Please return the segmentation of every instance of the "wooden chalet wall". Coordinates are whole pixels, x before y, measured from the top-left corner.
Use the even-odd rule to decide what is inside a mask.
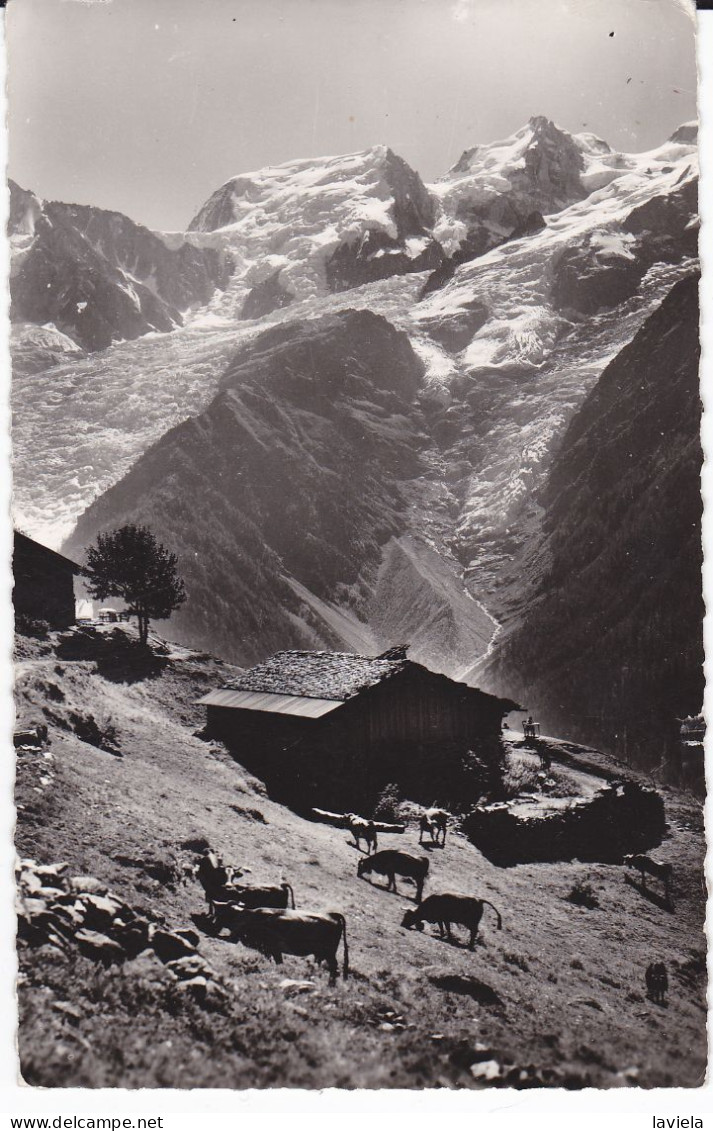
[[[80,569],[68,559],[16,531],[14,538],[13,568],[14,578],[13,601],[16,615],[46,621],[53,628],[67,628],[75,622],[74,576]]]
[[[347,701],[334,719],[334,725],[344,731],[344,738],[356,752],[366,754],[376,745],[387,743],[402,744],[450,741],[474,742],[488,735],[499,736],[504,713],[497,699],[414,664],[401,672]]]
[[[455,804],[456,797],[470,803],[480,796],[479,778],[464,770],[464,757],[468,751],[494,770],[501,756],[501,722],[506,709],[499,700],[414,664],[354,696],[320,719],[310,719],[253,711],[208,707],[208,732],[230,746],[238,760],[264,780],[276,794],[298,805],[326,804],[350,808],[368,808],[384,786],[395,781],[412,800]]]

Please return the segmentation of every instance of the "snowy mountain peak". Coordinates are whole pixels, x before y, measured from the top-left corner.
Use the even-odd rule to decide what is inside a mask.
[[[466,258],[481,254],[528,224],[533,214],[544,215],[556,212],[585,197],[588,191],[582,179],[586,164],[583,143],[542,115],[534,116],[510,137],[467,150],[456,164],[441,180],[430,187],[441,206],[435,234],[448,252],[462,251]]]
[[[230,252],[235,267],[227,294],[216,298],[211,312],[224,318],[257,318],[290,304],[295,298],[345,290],[368,282],[438,266],[443,254],[430,235],[436,215],[433,201],[418,174],[386,145],[377,145],[363,151],[345,155],[297,160],[240,175],[223,184],[200,209],[188,228],[199,241]]]
[[[387,198],[405,180],[413,183],[414,188],[425,191],[418,175],[386,145],[380,144],[352,154],[295,160],[237,175],[226,182],[210,196],[189,225],[188,231],[210,232],[236,224],[241,226],[248,212],[261,205],[272,211],[282,208],[299,207],[300,201],[326,193],[338,204],[339,198],[356,190],[362,192],[366,189],[378,197]]]

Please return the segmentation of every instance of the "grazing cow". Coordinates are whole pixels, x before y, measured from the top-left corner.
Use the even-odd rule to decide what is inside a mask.
[[[657,861],[646,855],[626,855],[623,862],[631,868],[639,871],[643,890],[646,891],[646,874],[663,881],[666,901],[670,902],[670,893],[673,877],[673,869],[671,864]]]
[[[416,886],[416,901],[420,903],[422,896],[424,883],[429,869],[429,861],[427,857],[416,857],[400,850],[382,850],[369,857],[360,859],[358,866],[358,876],[362,877],[366,874],[374,873],[388,877],[387,890],[396,892],[396,875],[412,880]]]
[[[419,835],[419,844],[423,844],[423,838],[425,834],[430,835],[431,843],[445,845],[446,834],[447,830],[448,815],[443,809],[432,808],[425,811],[420,818],[419,825],[420,830]]]
[[[345,918],[342,914],[335,912],[311,912],[272,908],[247,909],[236,905],[226,905],[220,909],[217,921],[220,930],[227,928],[232,942],[237,940],[266,954],[278,964],[282,963],[284,954],[313,957],[318,961],[326,961],[330,974],[330,982],[335,983],[338,971],[337,953],[340,941],[343,945],[343,978],[348,979],[348,953]]]
[[[668,989],[668,980],[666,966],[662,963],[650,963],[646,970],[645,979],[647,990],[647,994],[653,1002],[660,1004],[665,1004],[665,995]]]
[[[347,827],[354,837],[355,845],[359,850],[361,840],[365,840],[367,854],[377,851],[377,836],[374,822],[352,813],[346,814]]]
[[[445,935],[452,942],[451,923],[457,923],[466,927],[470,930],[469,948],[474,946],[485,905],[491,906],[497,917],[497,928],[502,930],[502,920],[499,912],[488,900],[451,893],[430,894],[417,908],[406,910],[402,923],[402,927],[409,928],[415,926],[422,931],[424,922],[438,923],[441,938]]]
[[[284,882],[276,885],[253,885],[233,884],[223,889],[230,897],[226,903],[222,903],[214,899],[213,903],[216,910],[216,919],[220,907],[235,903],[239,904],[247,909],[263,907],[284,908],[295,908],[295,903],[293,890],[290,884]]]

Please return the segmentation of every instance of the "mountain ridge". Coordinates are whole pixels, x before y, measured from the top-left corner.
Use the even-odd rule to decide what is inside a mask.
[[[66,535],[80,519],[66,546],[77,554],[97,532],[127,519],[150,522],[188,565],[194,609],[174,622],[186,643],[223,649],[241,663],[282,647],[378,648],[412,638],[420,660],[458,676],[485,653],[494,654],[517,607],[511,563],[540,541],[546,513],[539,499],[564,432],[612,359],[623,352],[674,285],[696,267],[696,150],[690,123],[648,154],[618,154],[593,135],[570,135],[540,116],[507,139],[471,150],[433,189],[383,146],[344,157],[291,162],[239,178],[227,181],[203,227],[228,219],[228,227],[159,236],[169,250],[185,241],[219,255],[230,278],[174,330],[114,345],[99,355],[77,357],[52,327],[40,327],[56,364],[42,370],[30,336],[18,340],[32,375],[16,375],[16,404],[33,406],[16,420],[17,507],[25,525]],[[278,479],[288,500],[277,499]]]

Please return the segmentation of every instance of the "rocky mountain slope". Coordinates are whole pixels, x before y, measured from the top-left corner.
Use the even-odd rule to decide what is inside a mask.
[[[89,207],[43,201],[11,181],[9,232],[11,248],[11,321],[21,325],[25,341],[29,334],[27,323],[68,336],[80,348],[88,351],[101,350],[122,339],[134,339],[151,331],[168,332],[183,323],[183,314],[191,307],[205,304],[217,286],[226,281],[222,257],[213,249],[197,249],[186,241],[171,249],[155,234],[118,213]],[[35,350],[44,345],[41,333],[33,336]],[[48,364],[55,359],[49,352]]]
[[[676,282],[696,267],[696,154],[694,129],[686,127],[649,154],[618,154],[592,135],[569,135],[544,118],[534,118],[511,138],[470,151],[436,184],[428,186],[384,146],[346,157],[294,162],[232,179],[211,197],[185,234],[162,236],[163,246],[186,245],[218,255],[231,277],[176,330],[114,345],[99,355],[65,361],[14,380],[17,519],[31,532],[57,543],[91,503],[68,547],[76,555],[97,530],[129,517],[155,524],[180,556],[192,596],[177,629],[188,642],[245,642],[239,661],[296,640],[360,647],[418,638],[419,658],[458,674],[486,650],[496,623],[512,614],[509,572],[513,557],[539,539],[543,512],[537,497],[567,424],[611,360],[626,346]],[[419,597],[410,610],[407,590],[415,581]]]
[[[364,622],[390,587],[402,587],[404,566],[394,545],[386,555],[382,549],[404,530],[409,501],[401,483],[418,479],[426,440],[415,406],[423,368],[406,335],[367,311],[347,311],[307,323],[294,322],[265,332],[235,357],[222,379],[222,390],[205,412],[172,430],[135,464],[127,476],[92,505],[79,522],[68,551],[77,555],[99,526],[140,517],[162,537],[182,547],[181,567],[190,593],[186,608],[174,621],[180,634],[241,662],[255,662],[287,640],[292,647],[339,643],[342,632],[349,632],[352,643],[368,633]],[[442,603],[448,624],[432,625],[421,645],[466,661],[478,629],[459,630],[446,592]],[[400,615],[391,599],[381,621],[381,637],[416,629],[411,601]],[[476,610],[472,619],[487,642],[488,618]],[[409,555],[418,576],[419,550],[413,546]],[[442,614],[426,599],[434,622]],[[438,566],[448,585],[448,570],[439,558]],[[437,593],[439,579],[427,587]],[[453,603],[464,602],[457,591]]]
[[[502,931],[488,907],[474,951],[458,926],[453,944],[439,939],[436,927],[408,931],[400,925],[414,889],[400,881],[397,896],[356,877],[358,854],[345,831],[300,818],[265,795],[264,787],[220,747],[195,736],[204,719],[195,700],[229,672],[213,659],[157,644],[153,671],[133,671],[119,632],[107,632],[105,647],[82,652],[75,637],[18,640],[18,726],[45,720],[50,745],[18,750],[16,845],[24,867],[25,911],[19,948],[19,1054],[26,1083],[45,1087],[568,1087],[699,1087],[706,1068],[706,1029],[703,859],[705,848],[700,807],[670,790],[664,791],[668,831],[656,855],[674,864],[676,913],[628,882],[621,864],[563,862],[497,867],[451,825],[445,847],[429,849],[431,890],[453,889],[491,900],[503,916]],[[282,967],[242,944],[211,936],[202,889],[188,871],[206,842],[259,883],[291,882],[299,908],[332,907],[346,918],[351,976],[330,988],[325,970],[308,959],[286,956]],[[555,764],[560,779],[586,795],[609,760],[569,745]],[[652,957],[668,965],[670,988],[666,1008],[645,998],[644,972]],[[404,807],[409,826],[403,836],[384,839],[418,852],[417,809]],[[139,955],[128,945],[142,923],[156,929],[152,947]],[[570,897],[589,888],[596,904],[588,908]],[[187,961],[160,950],[182,940]],[[57,876],[78,877],[70,900]],[[110,918],[118,909],[130,926],[119,931]]]
[[[569,424],[538,501],[544,508],[542,536],[517,557],[509,574],[515,608],[481,677],[488,686],[504,685],[524,702],[534,702],[548,727],[586,741],[599,741],[629,759],[650,766],[674,749],[679,740],[677,718],[700,711],[703,693],[701,498],[699,484],[702,456],[699,433],[698,276],[678,283],[625,349],[612,361]]]

